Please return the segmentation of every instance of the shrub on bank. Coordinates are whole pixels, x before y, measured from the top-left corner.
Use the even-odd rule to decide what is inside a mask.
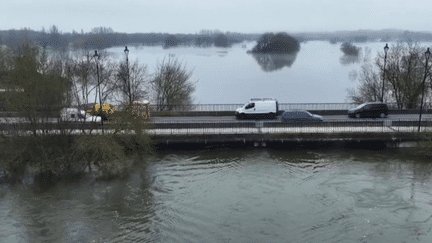
[[[122,116],[111,120],[114,129],[113,138],[123,149],[124,154],[129,157],[133,157],[137,156],[141,160],[146,156],[152,154],[154,151],[153,143],[151,139],[146,132],[151,128],[148,118],[136,116],[133,111],[123,113]],[[123,135],[124,133],[129,135]]]
[[[111,133],[105,132],[105,135],[82,134],[78,136],[69,134],[70,130],[60,126],[62,133],[53,135],[39,135],[35,133],[31,136],[16,136],[8,137],[0,134],[0,180],[9,180],[13,181],[23,179],[24,174],[32,174],[36,179],[40,178],[47,182],[66,177],[75,177],[90,172],[95,178],[104,179],[120,178],[126,176],[135,161],[142,161],[147,156],[152,154],[154,150],[152,141],[146,132],[149,127],[148,119],[143,117],[137,117],[132,110],[121,114],[122,116],[114,117],[106,124],[105,129],[115,130]],[[16,135],[23,128],[16,128]]]
[[[432,132],[422,132],[420,136],[420,141],[418,142],[416,154],[428,158],[432,158]]]
[[[32,171],[35,175],[44,174],[49,171],[55,176],[60,177],[73,175],[81,173],[85,169],[83,164],[76,160],[72,147],[73,139],[71,136],[63,135],[56,135],[54,136],[40,136],[18,137],[1,137],[0,147],[1,153],[0,165],[4,175],[7,179],[14,180],[21,178],[26,170]]]
[[[95,178],[102,179],[108,179],[121,178],[127,175],[135,160],[141,160],[147,155],[152,153],[153,149],[150,138],[144,135],[88,135],[76,136],[63,134],[61,135],[37,136],[19,137],[6,137],[2,135],[0,139],[0,181],[17,181],[22,180],[25,173],[30,171],[34,178],[39,178],[50,183],[62,178],[67,178],[80,176],[90,172]]]
[[[132,164],[131,160],[124,154],[123,149],[114,139],[112,135],[102,136],[104,135],[93,135],[89,136],[83,136],[78,138],[74,144],[75,150],[77,154],[76,158],[85,162],[89,171],[97,174],[97,177],[106,179],[122,177],[126,175]]]

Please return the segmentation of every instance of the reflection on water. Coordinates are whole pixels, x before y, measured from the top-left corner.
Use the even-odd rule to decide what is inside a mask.
[[[254,97],[276,97],[280,103],[327,103],[346,102],[347,90],[355,88],[358,84],[350,81],[349,73],[353,70],[359,70],[360,63],[353,63],[349,65],[341,65],[341,53],[339,45],[332,45],[326,41],[311,41],[302,44],[301,51],[293,55],[271,55],[259,54],[252,56],[245,51],[254,47],[256,43],[252,42],[234,45],[229,48],[219,48],[215,47],[205,48],[183,47],[164,49],[159,46],[147,46],[140,49],[131,48],[129,60],[138,59],[140,63],[147,65],[151,71],[162,60],[172,54],[190,69],[193,69],[193,80],[199,80],[194,95],[194,102],[204,104],[237,104]],[[363,50],[370,46],[374,57],[377,51],[382,51],[382,42],[370,43],[358,43]],[[119,61],[124,60],[124,47],[114,47],[107,50],[117,57]]]
[[[219,57],[226,57],[224,56],[228,55],[228,51],[217,51]]]
[[[257,53],[253,53],[251,54],[259,65],[260,65],[261,69],[266,72],[270,72],[280,70],[285,67],[291,67],[295,60],[297,56],[297,52],[290,54],[273,54]]]
[[[348,55],[344,54],[344,55],[340,57],[340,63],[343,65],[347,66],[347,65],[359,63],[359,56],[357,55]]]
[[[340,150],[327,151],[254,149],[242,150],[221,149],[212,151],[166,152],[138,166],[127,180],[106,182],[88,182],[84,179],[77,182],[65,182],[43,190],[37,186],[13,185],[0,185],[0,241],[9,242],[414,242],[432,242],[432,170],[429,162],[407,156],[399,150],[370,151]]]

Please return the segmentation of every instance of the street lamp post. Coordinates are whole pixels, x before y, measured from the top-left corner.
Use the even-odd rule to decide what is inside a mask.
[[[102,107],[101,90],[100,85],[99,68],[99,62],[100,56],[97,52],[97,50],[95,50],[95,53],[93,57],[96,59],[97,75],[97,81],[99,96],[99,114],[101,118],[102,133],[104,136],[103,120],[102,111]]]
[[[384,102],[384,95],[385,81],[386,61],[387,57],[387,53],[389,49],[387,42],[386,45],[384,48],[385,54],[384,61],[383,76],[383,80],[382,91],[381,102]]]
[[[427,77],[428,61],[429,58],[431,53],[428,47],[427,50],[425,53],[426,62],[425,65],[425,71],[424,78],[422,84],[422,90],[421,103],[420,108],[419,119],[418,132],[420,132],[421,122],[422,112],[423,106],[424,92],[425,86],[425,82]]]
[[[128,90],[129,102],[129,106],[133,105],[132,104],[132,102],[131,87],[129,74],[128,57],[129,51],[127,47],[128,46],[125,46],[125,50],[124,51],[126,56],[127,72],[127,80]]]

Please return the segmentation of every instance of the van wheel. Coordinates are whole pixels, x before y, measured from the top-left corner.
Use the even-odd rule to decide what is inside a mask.
[[[386,116],[386,114],[385,113],[381,113],[380,116],[380,118],[385,118]]]
[[[357,118],[361,118],[361,115],[360,114],[356,114],[355,117]]]
[[[275,119],[276,118],[276,114],[274,113],[269,113],[269,119]]]
[[[241,120],[245,119],[245,115],[243,114],[239,114],[237,117],[237,119]]]

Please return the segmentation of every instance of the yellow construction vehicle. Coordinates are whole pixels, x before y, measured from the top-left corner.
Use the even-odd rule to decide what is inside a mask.
[[[112,105],[107,103],[108,104],[102,104],[102,108],[99,104],[94,104],[90,110],[89,108],[86,112],[91,115],[96,116],[101,116],[103,120],[107,120],[116,110]]]

